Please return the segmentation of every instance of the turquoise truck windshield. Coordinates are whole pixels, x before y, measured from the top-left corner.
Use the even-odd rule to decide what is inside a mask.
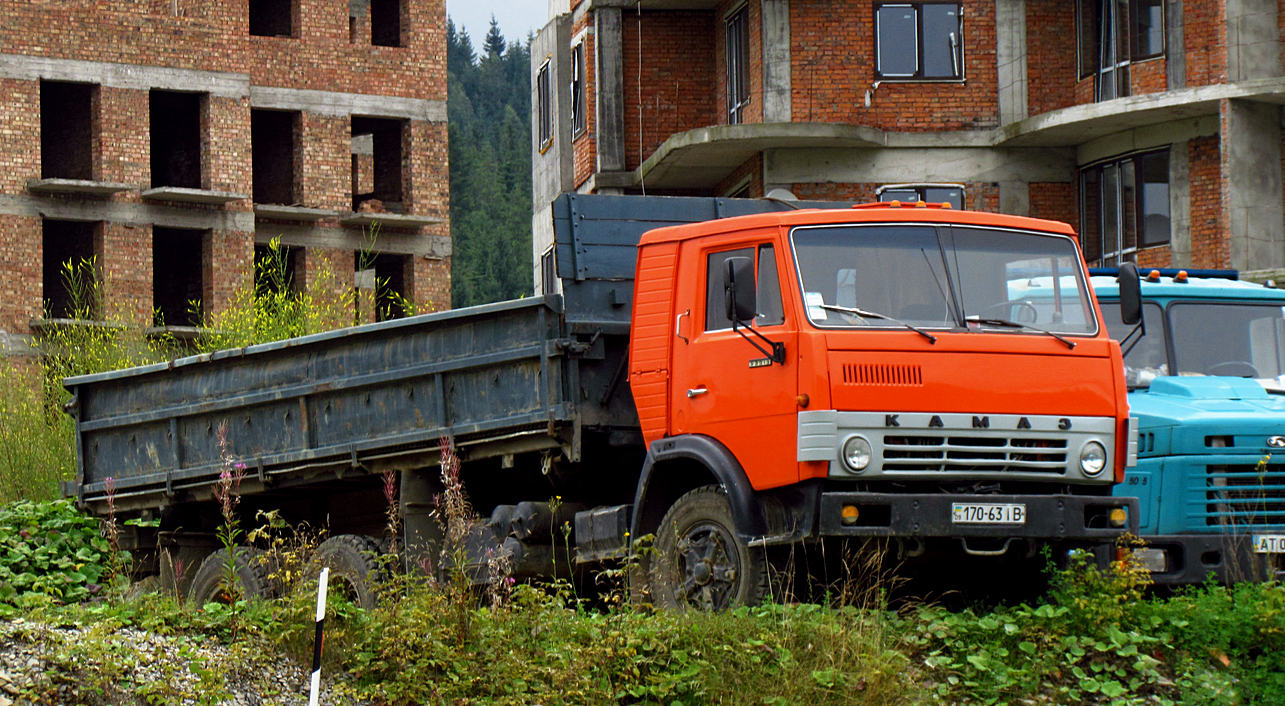
[[[828,328],[853,328],[890,325],[886,318],[927,329],[962,326],[995,331],[1018,331],[1023,326],[1063,334],[1095,334],[1097,329],[1074,243],[1069,237],[977,227],[916,225],[845,225],[847,226],[795,228],[792,238],[809,319],[816,326]],[[1043,286],[1037,304],[1025,292]],[[879,315],[867,316],[839,309],[853,309]]]
[[[1177,302],[1168,307],[1178,375],[1211,375],[1269,379],[1279,378],[1285,371],[1285,308],[1278,304],[1211,303]]]
[[[1130,387],[1147,387],[1154,378],[1170,375],[1170,368],[1167,357],[1166,334],[1162,310],[1156,303],[1146,302],[1143,307],[1143,313],[1146,329],[1146,335],[1137,340],[1124,358],[1126,382]],[[1104,304],[1104,315],[1109,333],[1112,339],[1122,342],[1135,327],[1121,323],[1116,303]]]

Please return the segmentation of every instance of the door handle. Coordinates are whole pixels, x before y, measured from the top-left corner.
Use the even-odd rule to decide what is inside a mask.
[[[709,393],[706,387],[698,387],[687,390],[686,394],[689,399],[702,395]]]

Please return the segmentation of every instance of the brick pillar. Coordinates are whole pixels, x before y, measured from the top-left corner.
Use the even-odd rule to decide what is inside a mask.
[[[211,230],[203,238],[202,258],[203,282],[202,307],[204,316],[216,315],[226,310],[238,288],[252,287],[254,233],[250,231]]]
[[[29,321],[42,316],[42,227],[40,218],[9,215],[0,215],[0,330],[12,334],[26,334],[30,332]]]
[[[420,255],[411,257],[412,263],[408,270],[406,281],[407,290],[406,295],[416,306],[416,313],[429,313],[451,309],[451,257],[431,258]]]
[[[130,225],[107,222],[98,224],[95,234],[94,252],[98,262],[100,280],[104,297],[102,316],[107,319],[147,326],[152,325],[153,303],[152,225]]]

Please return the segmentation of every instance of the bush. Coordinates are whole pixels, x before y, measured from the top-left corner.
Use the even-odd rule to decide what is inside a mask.
[[[101,591],[99,581],[108,568],[108,543],[99,533],[99,522],[78,512],[69,500],[50,502],[17,501],[0,509],[0,615],[13,612],[11,604],[23,605],[52,602],[78,602],[92,597]]]
[[[72,419],[57,408],[45,404],[38,367],[34,365],[28,370],[0,360],[0,504],[20,499],[49,500],[58,495],[58,481],[72,478],[75,466],[75,451]]]

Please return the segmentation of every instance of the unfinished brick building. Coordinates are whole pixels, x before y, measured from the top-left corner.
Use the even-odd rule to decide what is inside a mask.
[[[69,314],[69,291],[61,276],[62,263],[95,257],[111,303],[141,324],[196,325],[192,305],[216,313],[252,275],[254,249],[280,237],[295,284],[302,287],[324,258],[359,285],[376,277],[428,310],[449,308],[448,166],[446,113],[445,14],[444,0],[161,0],[104,2],[3,2],[0,50],[0,331],[8,348],[21,350],[34,325]],[[369,248],[369,233],[376,220],[378,236]]]
[[[956,207],[1059,219],[1078,228],[1091,264],[1134,260],[1145,265],[1265,270],[1285,267],[1281,108],[1285,95],[1281,42],[1285,16],[1275,0],[551,0],[551,18],[532,47],[535,258],[546,255],[553,239],[548,202],[565,191],[759,197],[780,188],[800,198],[952,201]]]

